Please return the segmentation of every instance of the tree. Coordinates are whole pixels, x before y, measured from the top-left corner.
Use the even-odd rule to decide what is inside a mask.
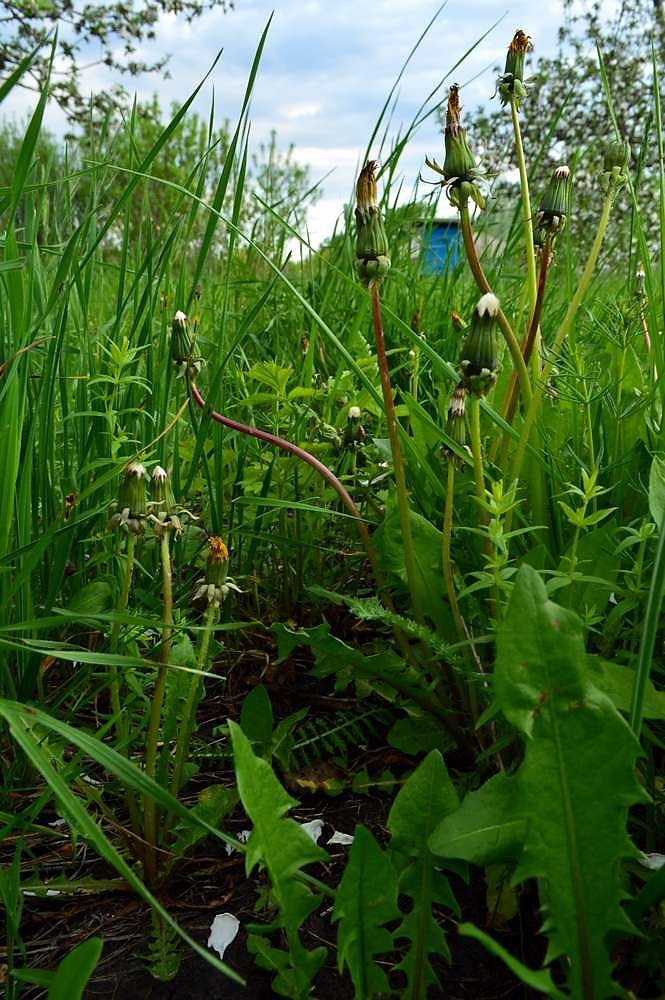
[[[608,18],[606,4],[586,2],[580,12],[572,0],[564,0],[565,24],[559,31],[558,50],[553,58],[538,58],[525,74],[532,77],[519,115],[527,158],[533,159],[548,138],[532,189],[532,200],[537,208],[539,196],[554,166],[568,162],[574,173],[573,207],[569,222],[575,245],[584,247],[593,234],[600,201],[598,182],[604,150],[614,133],[605,98],[596,45],[602,51],[619,131],[632,147],[631,170],[639,189],[640,212],[652,239],[658,226],[657,178],[658,152],[654,124],[652,41],[657,67],[662,67],[665,50],[665,27],[662,0],[622,0],[613,17]],[[469,118],[469,136],[487,171],[499,178],[494,190],[515,191],[514,183],[505,179],[514,150],[510,110],[499,106],[498,98],[492,111],[480,109]],[[629,193],[622,192],[624,211],[616,211],[604,253],[626,252],[631,227],[618,225],[621,218],[630,223]]]
[[[191,23],[206,11],[218,8],[225,11],[234,7],[234,0],[118,0],[94,3],[83,0],[17,0],[0,3],[0,74],[8,75],[29,52],[42,45],[44,54],[37,57],[22,85],[41,91],[46,81],[50,54],[47,44],[56,26],[58,30],[58,59],[51,78],[51,93],[72,123],[81,124],[89,114],[89,99],[81,90],[81,74],[84,69],[101,64],[124,75],[158,72],[168,77],[168,55],[149,63],[136,56],[141,43],[155,38],[157,21],[163,13],[176,13]],[[121,86],[115,85],[95,96],[95,108],[100,115],[116,110],[126,102],[126,94]]]

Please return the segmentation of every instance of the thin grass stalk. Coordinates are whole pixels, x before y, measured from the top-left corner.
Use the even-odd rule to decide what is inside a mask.
[[[166,686],[171,645],[173,618],[173,600],[169,534],[165,529],[160,539],[160,556],[162,569],[163,603],[163,624],[159,666],[152,699],[150,716],[147,734],[144,764],[146,774],[151,778],[156,778],[157,762],[157,746]],[[159,816],[155,800],[149,796],[145,796],[144,803],[145,870],[149,884],[154,884],[157,874],[157,864],[156,853]]]
[[[518,379],[520,390],[525,406],[530,403],[532,394],[528,371],[519,344],[510,324],[502,309],[498,310],[497,319],[512,360]],[[468,204],[468,200],[462,199],[459,208],[462,233],[465,250],[470,267],[478,288],[484,294],[492,291],[485,275],[477,253],[471,225]]]
[[[513,482],[520,477],[526,449],[534,423],[538,415],[547,384],[564,342],[569,334],[582,301],[590,283],[600,252],[609,221],[610,214],[616,191],[611,184],[605,195],[601,215],[594,240],[576,290],[556,335],[550,351],[551,357],[544,367],[540,381],[534,388],[533,396],[525,417],[520,436],[512,461],[511,478]],[[509,527],[511,515],[509,511],[508,522]]]
[[[417,621],[422,623],[424,618],[417,579],[405,471],[394,404],[393,394],[386,352],[381,311],[380,293],[378,282],[372,282],[370,288],[373,323],[378,364],[381,380],[388,432],[393,462],[406,574],[414,615]]]
[[[466,643],[467,639],[466,631],[460,610],[455,587],[451,556],[452,531],[453,523],[455,471],[455,460],[451,457],[448,462],[447,483],[444,511],[442,542],[442,563],[445,587],[459,639],[461,643]]]
[[[203,629],[200,635],[196,657],[196,672],[191,675],[189,686],[183,711],[182,728],[180,736],[177,742],[175,759],[170,788],[172,796],[177,797],[182,785],[184,764],[188,756],[194,724],[194,711],[197,690],[201,680],[199,672],[203,670],[207,661],[211,632],[216,622],[218,615],[218,608],[211,602],[206,611],[203,621]]]
[[[629,715],[629,723],[637,738],[640,738],[646,690],[652,663],[656,637],[660,622],[661,611],[665,594],[665,515],[660,526],[660,534],[651,583],[649,590],[641,641],[634,678]]]

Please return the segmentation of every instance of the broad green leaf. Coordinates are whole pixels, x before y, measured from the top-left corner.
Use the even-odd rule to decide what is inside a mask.
[[[595,656],[589,655],[588,660],[591,678],[594,684],[610,698],[617,709],[628,714],[630,709],[632,693],[635,679],[635,670],[627,666]],[[645,688],[645,693],[643,707],[643,716],[648,719],[665,720],[665,692],[656,690],[652,681],[648,679]]]
[[[269,696],[263,685],[256,685],[245,698],[242,705],[240,717],[240,725],[244,733],[253,743],[268,744],[271,740],[273,728],[273,712]]]
[[[628,806],[644,799],[634,773],[640,745],[609,699],[591,684],[580,623],[574,614],[549,602],[543,580],[531,567],[521,566],[508,610],[498,634],[495,687],[499,707],[527,736],[524,761],[516,777],[519,801],[517,813],[528,817],[524,848],[518,863],[515,879],[538,878],[549,943],[548,961],[564,955],[569,959],[568,978],[571,995],[582,1000],[602,1000],[616,995],[607,937],[613,932],[628,934],[634,931],[621,906],[624,893],[622,863],[637,854],[626,832]]]
[[[517,862],[524,840],[526,824],[524,816],[520,816],[517,784],[514,777],[500,774],[490,779],[477,790],[468,793],[457,810],[443,820],[430,837],[429,846],[434,853],[444,858],[459,858],[479,865]]]
[[[429,837],[443,818],[456,810],[458,797],[440,752],[432,750],[408,779],[396,797],[390,812],[387,825],[392,837],[389,845],[400,873],[399,892],[411,898],[412,905],[394,934],[396,942],[406,938],[409,942],[408,950],[397,967],[406,973],[408,986],[405,995],[413,1000],[425,1000],[429,986],[438,986],[438,980],[430,961],[430,955],[441,955],[450,961],[450,953],[443,930],[433,911],[433,907],[442,905],[459,913],[457,904],[447,879],[437,868],[437,860],[428,848]]]
[[[86,986],[91,975],[96,967],[102,952],[103,943],[101,938],[93,937],[76,946],[59,964],[48,990],[48,1000],[81,1000]]]
[[[338,966],[341,971],[345,964],[348,968],[354,985],[356,1000],[369,1000],[377,994],[390,992],[387,976],[375,960],[376,956],[393,950],[393,936],[384,925],[399,916],[397,901],[398,884],[397,875],[390,861],[367,828],[359,824],[355,831],[347,865],[337,892],[332,921],[339,921],[338,934]]]
[[[308,995],[312,979],[325,959],[326,949],[321,947],[308,952],[300,941],[298,932],[303,922],[318,905],[321,898],[295,878],[302,867],[310,863],[327,859],[327,853],[316,846],[299,824],[284,815],[297,803],[281,786],[268,763],[254,754],[249,740],[237,724],[229,720],[239,794],[244,808],[253,825],[246,852],[246,869],[248,876],[259,862],[266,867],[271,882],[273,895],[279,910],[279,925],[285,929],[289,950],[292,987],[296,990],[288,995],[304,998]],[[273,986],[280,993],[288,986],[280,972]]]

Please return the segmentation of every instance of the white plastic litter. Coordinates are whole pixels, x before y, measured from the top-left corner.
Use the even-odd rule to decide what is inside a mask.
[[[223,960],[225,952],[228,947],[234,940],[237,935],[240,925],[239,921],[232,913],[222,913],[215,916],[212,923],[208,940],[207,945],[218,953],[219,957]]]

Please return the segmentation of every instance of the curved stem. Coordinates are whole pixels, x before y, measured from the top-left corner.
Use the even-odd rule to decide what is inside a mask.
[[[371,287],[372,312],[378,364],[380,375],[395,479],[406,574],[415,618],[419,622],[423,622],[423,616],[417,579],[412,537],[404,464],[402,455],[389,370],[386,353],[381,312],[379,286],[377,282],[372,282]]]
[[[502,309],[498,310],[497,319],[516,371],[522,397],[526,406],[530,403],[532,394],[528,371],[519,344],[510,324]],[[471,226],[467,200],[462,200],[459,207],[463,240],[468,261],[476,283],[483,294],[491,291],[490,287],[477,254]]]
[[[551,348],[551,356],[544,368],[540,382],[535,387],[532,399],[525,417],[517,447],[513,457],[511,480],[514,481],[520,477],[526,449],[532,429],[540,409],[545,388],[564,342],[569,334],[582,301],[590,283],[599,255],[609,220],[610,213],[616,190],[614,186],[610,186],[606,193],[600,218],[594,240],[576,290],[557,333]]]
[[[376,555],[372,541],[364,521],[357,507],[345,487],[328,467],[304,449],[278,436],[231,419],[212,409],[208,409],[211,419],[231,429],[263,441],[291,454],[312,467],[336,491],[342,502],[355,521],[357,530],[365,549],[368,558],[376,575]],[[193,381],[188,384],[192,396],[199,407],[205,410],[208,405]]]
[[[163,625],[159,667],[152,699],[144,761],[145,772],[151,779],[156,777],[157,746],[166,687],[168,664],[170,654],[173,616],[172,576],[168,532],[164,531],[160,540],[160,552],[162,568],[163,598]],[[156,846],[159,817],[155,801],[152,797],[146,796],[144,800],[144,838],[146,843],[145,862],[146,876],[150,885],[154,884],[157,874]]]

